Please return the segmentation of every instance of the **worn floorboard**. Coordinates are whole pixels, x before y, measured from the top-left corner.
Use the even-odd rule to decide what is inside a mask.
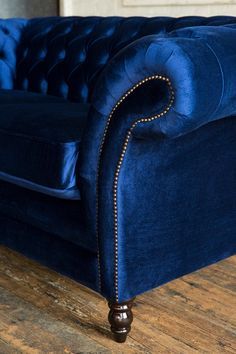
[[[198,353],[221,354],[227,353],[236,354],[236,256],[181,278],[159,288],[137,297],[134,309],[134,316],[133,329],[126,343],[122,345],[116,343],[111,340],[109,326],[106,320],[107,314],[107,305],[105,300],[98,295],[84,287],[4,247],[0,247],[0,354],[11,354],[26,353],[30,354],[53,353],[59,354],[64,353],[159,353],[187,354]]]

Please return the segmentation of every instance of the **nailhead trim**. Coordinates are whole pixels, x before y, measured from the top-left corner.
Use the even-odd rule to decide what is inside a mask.
[[[174,92],[171,83],[169,79],[163,76],[157,75],[153,75],[142,80],[133,86],[130,90],[125,93],[122,97],[116,104],[112,110],[108,118],[99,151],[98,167],[97,174],[97,182],[96,205],[96,226],[97,248],[98,269],[99,277],[99,289],[101,293],[101,276],[100,257],[99,246],[98,223],[98,187],[99,169],[101,157],[106,136],[112,117],[117,109],[124,100],[135,90],[142,85],[146,83],[151,80],[159,80],[166,81],[169,87],[171,96],[168,106],[160,113],[150,117],[146,118],[141,118],[135,121],[132,125],[127,134],[123,145],[122,150],[117,166],[114,179],[113,190],[113,203],[114,225],[114,256],[115,260],[114,265],[114,276],[115,294],[116,302],[120,301],[119,300],[118,293],[118,217],[117,196],[118,182],[120,170],[123,162],[130,138],[133,130],[139,123],[150,122],[156,119],[160,118],[168,112],[173,104],[174,100]]]

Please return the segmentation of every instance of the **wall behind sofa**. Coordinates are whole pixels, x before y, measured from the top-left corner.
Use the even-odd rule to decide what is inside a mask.
[[[56,16],[59,12],[58,0],[0,0],[0,18],[19,17],[27,17],[27,18],[31,17],[50,16]]]
[[[198,15],[206,16],[223,15],[232,15],[236,16],[236,0],[60,0],[60,10],[62,15],[80,15],[84,16],[97,14],[103,16],[112,15],[133,16],[131,15],[146,16],[175,16]]]

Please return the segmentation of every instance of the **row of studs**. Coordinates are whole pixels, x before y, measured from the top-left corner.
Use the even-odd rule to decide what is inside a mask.
[[[169,103],[165,110],[158,114],[151,117],[145,118],[141,118],[135,121],[128,132],[126,136],[115,174],[113,189],[113,196],[114,228],[114,242],[115,260],[114,264],[115,284],[115,294],[116,302],[118,302],[118,219],[117,198],[118,180],[121,167],[129,141],[132,131],[138,123],[149,122],[161,117],[167,113],[170,109],[173,103],[174,99],[174,92],[171,84],[169,79],[163,76],[158,75],[154,75],[146,78],[142,80],[136,84],[122,96],[120,100],[116,104],[113,108],[108,118],[104,132],[99,151],[98,164],[97,174],[97,178],[96,209],[96,228],[97,250],[98,269],[99,279],[99,290],[101,293],[101,271],[100,260],[99,243],[98,220],[98,210],[99,206],[98,195],[98,188],[99,170],[101,158],[102,153],[106,137],[111,120],[114,114],[117,109],[121,104],[131,93],[142,85],[146,83],[151,80],[159,80],[166,81],[168,85],[170,90],[170,94],[171,98]]]
[[[169,79],[162,76],[156,75],[147,78],[143,80],[135,86],[135,88],[131,89],[130,93],[136,88],[145,83],[150,80],[156,79],[166,81],[169,87],[170,91],[170,100],[168,106],[161,112],[151,117],[145,118],[141,118],[135,121],[129,130],[127,134],[123,145],[121,154],[118,162],[117,167],[115,174],[113,189],[113,199],[114,203],[113,207],[114,217],[114,225],[115,243],[114,248],[115,246],[115,260],[114,264],[115,268],[114,272],[115,274],[115,292],[116,302],[120,301],[119,300],[118,289],[118,214],[117,199],[118,181],[121,168],[125,155],[131,135],[133,130],[139,123],[150,122],[156,119],[160,118],[167,113],[170,109],[174,101],[174,93]],[[126,95],[123,97],[127,97],[127,93]]]

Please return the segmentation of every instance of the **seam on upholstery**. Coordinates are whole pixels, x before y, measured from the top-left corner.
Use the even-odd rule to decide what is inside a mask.
[[[217,112],[218,109],[222,101],[224,94],[225,88],[225,84],[224,73],[222,67],[222,66],[218,57],[216,53],[213,49],[210,44],[206,43],[207,48],[208,47],[215,57],[219,67],[220,72],[221,72],[222,85],[221,96],[219,102],[216,108],[212,114],[211,116],[216,112]]]
[[[164,110],[157,114],[149,117],[141,118],[137,119],[132,125],[127,134],[124,142],[115,173],[113,188],[113,204],[114,226],[114,260],[115,258],[114,267],[114,276],[115,298],[116,302],[119,302],[118,285],[118,218],[117,195],[119,174],[124,158],[127,148],[132,132],[136,126],[140,123],[150,122],[163,116],[169,111],[174,101],[174,92],[169,78],[159,75],[153,75],[146,78],[140,81],[124,94],[121,98],[116,104],[113,108],[108,118],[103,135],[99,151],[98,164],[97,174],[96,195],[96,228],[97,250],[98,269],[99,277],[99,290],[101,293],[101,270],[100,259],[99,242],[98,219],[98,210],[99,206],[98,195],[98,188],[99,170],[101,159],[101,157],[106,137],[111,120],[114,114],[117,109],[126,98],[134,91],[141,86],[149,81],[154,80],[160,80],[164,81],[168,84],[170,92],[170,98],[169,102],[167,106]]]
[[[41,143],[51,145],[73,145],[75,144],[77,145],[81,142],[78,140],[74,140],[62,142],[60,141],[52,141],[48,139],[45,139],[41,137],[32,136],[22,133],[8,131],[8,130],[0,128],[0,133],[4,135],[13,136],[13,137],[22,138],[26,140],[36,141],[37,143]]]

